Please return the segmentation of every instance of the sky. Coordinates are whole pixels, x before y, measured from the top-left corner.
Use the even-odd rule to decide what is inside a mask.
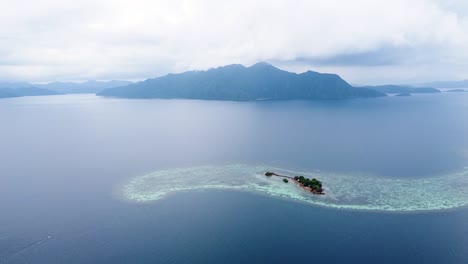
[[[37,82],[123,79],[138,80],[191,70],[203,70],[223,65],[239,63],[247,66],[263,60],[283,69],[296,72],[311,70],[338,74],[353,84],[413,83],[437,80],[455,80],[468,79],[468,0],[241,0],[231,1],[209,0],[23,0],[0,0],[0,81],[20,81]]]

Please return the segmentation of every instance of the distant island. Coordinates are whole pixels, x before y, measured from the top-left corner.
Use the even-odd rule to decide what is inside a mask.
[[[447,92],[451,92],[455,93],[460,92],[468,92],[467,90],[461,89],[450,89],[452,90],[447,90]]]
[[[387,96],[383,93],[372,89],[353,87],[336,74],[325,74],[309,71],[299,74],[281,70],[267,63],[262,62],[249,67],[237,64],[212,69],[205,71],[191,71],[178,74],[172,74],[121,87],[106,89],[96,95],[109,97],[132,98],[189,99],[244,101],[271,100],[310,100],[363,98]]]
[[[95,94],[105,89],[124,86],[134,82],[126,81],[113,80],[111,81],[97,81],[75,82],[54,82],[43,84],[36,84],[25,82],[0,82],[0,98],[5,98],[29,96],[60,95],[58,94]]]
[[[292,180],[299,186],[303,189],[308,191],[314,194],[322,195],[325,194],[322,186],[322,182],[314,178],[312,179],[307,178],[303,176],[293,176],[295,177],[282,175],[272,172],[266,172],[264,175],[268,177],[276,176],[277,177],[281,177],[283,178],[283,182],[288,183],[288,179]]]
[[[438,88],[468,88],[468,80],[461,80],[459,81],[438,81],[430,82],[415,84],[415,86],[428,86]]]
[[[395,96],[404,97],[411,96],[411,94],[409,93],[403,93],[399,94],[395,95]]]
[[[364,86],[360,88],[364,88],[371,89],[387,94],[402,94],[421,93],[441,93],[441,91],[435,88],[429,87],[416,87],[404,85],[382,85],[378,86]]]
[[[15,97],[32,96],[54,95],[58,95],[59,93],[47,89],[43,89],[35,87],[29,86],[17,86],[11,87],[4,85],[5,86],[0,85],[0,98],[11,98]]]
[[[106,89],[117,87],[125,86],[133,83],[134,82],[118,80],[102,81],[89,80],[85,82],[53,82],[45,84],[33,84],[33,86],[46,89],[55,91],[59,93],[66,94],[84,94],[88,93],[95,94],[100,92]]]

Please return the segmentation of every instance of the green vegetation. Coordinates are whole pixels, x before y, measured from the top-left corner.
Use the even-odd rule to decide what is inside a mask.
[[[284,178],[283,177],[283,182],[288,183],[289,182],[288,179]]]
[[[312,192],[322,193],[323,192],[322,183],[318,180],[314,178],[312,179],[305,178],[304,176],[296,176],[293,178],[305,187],[310,187]]]

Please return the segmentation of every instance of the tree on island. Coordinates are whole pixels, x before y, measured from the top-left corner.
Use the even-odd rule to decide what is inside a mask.
[[[288,179],[284,178],[283,177],[283,182],[288,183],[289,182]]]
[[[319,193],[323,192],[322,184],[321,181],[318,180],[314,178],[312,179],[305,178],[304,176],[296,176],[293,178],[305,187],[310,187],[312,191],[321,192]]]

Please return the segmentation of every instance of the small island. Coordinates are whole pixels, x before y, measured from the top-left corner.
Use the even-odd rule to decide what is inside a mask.
[[[397,96],[404,97],[411,96],[411,94],[409,93],[399,93],[401,94],[394,95]]]
[[[288,179],[292,180],[299,186],[303,189],[308,191],[314,194],[323,195],[325,194],[322,186],[322,182],[314,178],[312,179],[307,178],[303,176],[294,176],[294,177],[277,174],[273,172],[266,172],[264,175],[268,177],[276,176],[277,177],[281,177],[283,178],[283,182],[288,183],[289,181]]]
[[[318,180],[314,178],[312,179],[305,178],[304,176],[295,176],[294,179],[297,182],[305,189],[315,194],[319,194],[323,195],[324,194],[321,181]]]
[[[461,89],[450,89],[452,90],[447,90],[447,92],[457,93],[458,92],[467,92],[467,90]]]

